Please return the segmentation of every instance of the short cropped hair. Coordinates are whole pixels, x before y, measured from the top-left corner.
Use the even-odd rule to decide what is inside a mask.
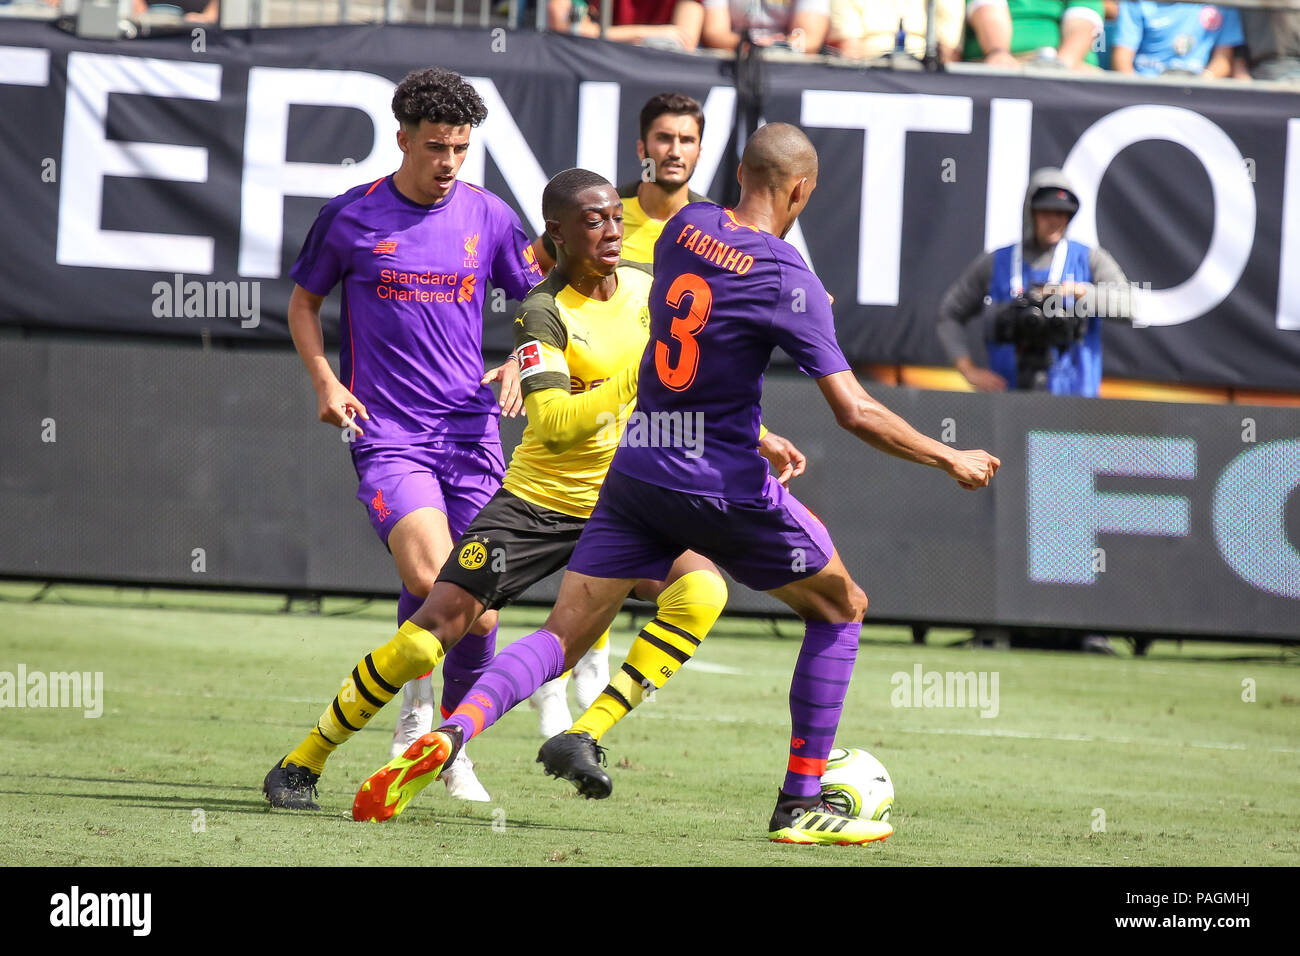
[[[448,70],[434,67],[409,73],[396,88],[392,102],[393,114],[402,125],[417,126],[422,121],[460,126],[469,125],[476,128],[486,119],[487,109],[477,91],[458,74]]]
[[[561,214],[575,204],[577,194],[588,188],[606,186],[613,188],[610,182],[598,174],[584,168],[571,168],[556,174],[545,187],[542,198],[542,211],[544,220],[552,221],[559,219]]]
[[[639,119],[640,139],[645,141],[649,128],[658,117],[665,114],[688,115],[696,120],[701,140],[703,135],[705,119],[700,103],[692,97],[679,93],[661,93],[650,98],[642,108]]]

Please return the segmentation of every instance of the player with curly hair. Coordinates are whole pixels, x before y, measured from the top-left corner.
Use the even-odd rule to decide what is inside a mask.
[[[519,301],[542,276],[517,216],[499,197],[457,178],[469,148],[471,130],[485,121],[487,109],[473,86],[451,71],[435,68],[410,73],[396,88],[392,101],[402,162],[394,174],[355,187],[324,205],[291,272],[296,284],[289,305],[289,329],[317,393],[319,420],[351,431],[351,451],[359,482],[357,496],[393,557],[403,584],[398,605],[399,627],[422,605],[455,541],[501,485],[504,467],[498,427],[499,412],[516,415],[522,405],[516,358],[485,374],[482,353],[482,313],[487,281]],[[327,757],[354,728],[333,703],[302,742],[269,772],[262,787],[271,806],[319,810],[311,797]],[[484,613],[444,662],[443,709],[450,714],[495,653],[496,612]],[[433,706],[430,679],[428,674],[406,684],[392,748],[399,753],[431,728]],[[335,375],[324,352],[319,310],[326,296],[341,282],[340,375]],[[446,774],[450,794],[464,799],[489,800],[467,759]],[[383,702],[368,698],[360,703],[376,712]],[[500,381],[499,404],[488,385]],[[383,687],[385,703],[399,688]]]

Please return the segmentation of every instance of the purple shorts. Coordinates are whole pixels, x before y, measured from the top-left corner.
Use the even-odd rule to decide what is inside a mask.
[[[458,539],[470,522],[500,487],[505,467],[500,443],[435,441],[416,445],[361,445],[353,447],[353,460],[359,481],[357,497],[364,505],[373,527],[385,545],[392,528],[405,516],[418,508],[433,507],[446,514],[452,540]]]
[[[830,561],[834,550],[827,528],[770,474],[759,497],[748,499],[710,497],[671,490],[639,480],[611,469],[602,487],[599,499],[569,562],[568,569],[594,577],[664,580],[674,560],[687,549],[709,558],[738,582],[757,591],[769,591],[817,573]]]

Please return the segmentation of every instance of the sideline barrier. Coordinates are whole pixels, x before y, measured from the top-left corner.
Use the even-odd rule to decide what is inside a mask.
[[[1123,633],[1300,639],[1300,429],[1293,409],[1153,403],[1013,394],[938,393],[868,384],[870,392],[926,433],[963,447],[985,447],[1004,462],[990,490],[965,492],[944,474],[880,454],[838,429],[810,379],[773,372],[764,392],[764,420],[807,453],[810,465],[793,490],[829,527],[846,564],[871,598],[871,619],[963,624],[990,623],[1076,627]],[[107,345],[5,338],[0,345],[0,417],[7,439],[0,465],[0,577],[395,595],[398,580],[355,495],[356,479],[340,432],[315,422],[315,398],[295,354],[282,351],[210,349],[142,344]],[[730,610],[769,613],[783,610],[772,598],[733,586]],[[530,590],[528,599],[550,602],[558,577]],[[524,425],[519,419],[502,426],[505,447],[512,448]]]

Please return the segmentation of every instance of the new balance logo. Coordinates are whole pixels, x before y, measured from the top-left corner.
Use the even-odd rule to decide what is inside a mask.
[[[389,254],[394,253],[397,247],[397,242],[390,240],[378,241],[372,251],[374,254]]]

